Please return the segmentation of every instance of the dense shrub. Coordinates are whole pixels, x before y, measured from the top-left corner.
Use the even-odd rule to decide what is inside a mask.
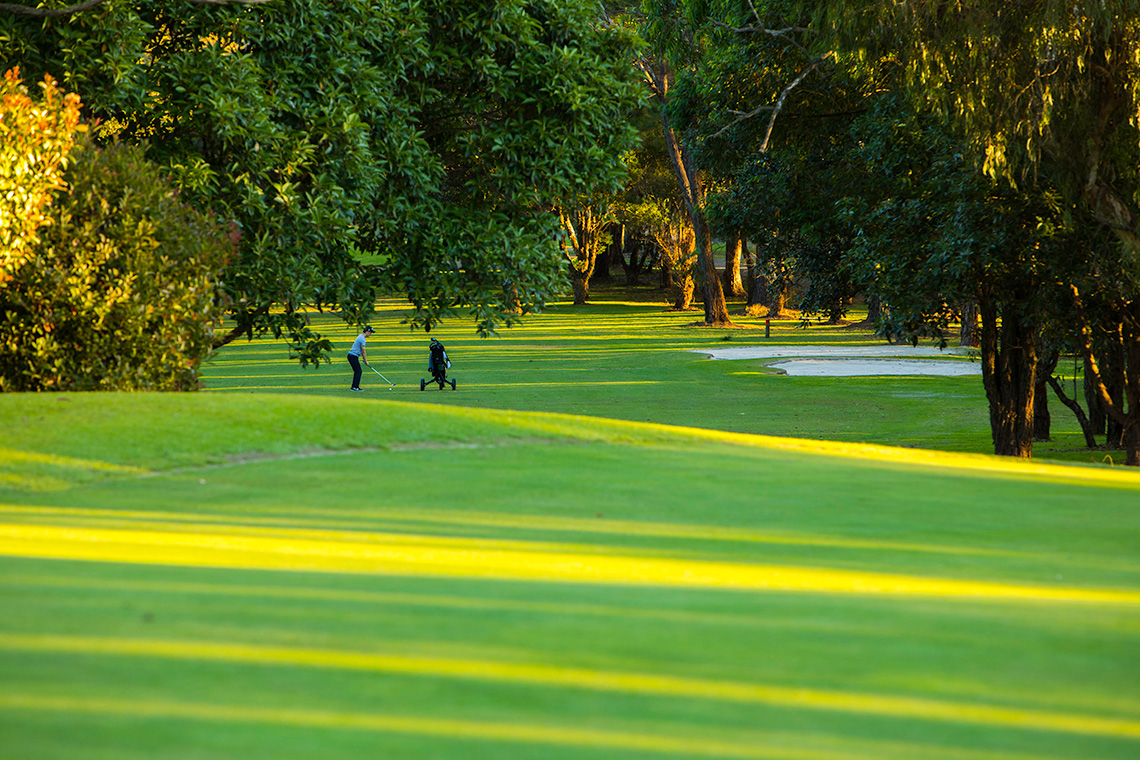
[[[69,189],[55,198],[50,209],[50,223],[41,227],[31,255],[12,272],[13,280],[0,289],[0,391],[63,390],[188,390],[197,388],[197,369],[212,349],[213,329],[220,315],[215,276],[235,248],[236,235],[227,234],[217,221],[183,204],[170,183],[143,156],[143,148],[116,144],[98,149],[81,136],[65,176]]]

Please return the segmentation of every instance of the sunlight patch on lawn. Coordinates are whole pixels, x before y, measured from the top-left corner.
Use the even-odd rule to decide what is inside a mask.
[[[792,532],[768,532],[724,526],[504,513],[403,508],[332,509],[274,508],[275,516],[228,515],[224,514],[11,505],[0,504],[0,514],[42,518],[136,520],[138,527],[164,522],[206,523],[314,527],[323,529],[368,527],[369,521],[517,529],[744,543],[755,543],[936,554],[1030,558],[1043,556],[1035,553],[955,545],[900,542]],[[352,518],[351,522],[331,523],[328,518]]]
[[[785,708],[815,710],[1068,733],[1140,739],[1140,720],[893,695],[816,689],[645,673],[591,669],[542,664],[337,650],[256,645],[244,643],[0,633],[0,649],[11,651],[152,658],[372,672],[524,684],[660,697],[771,705]]]
[[[914,596],[1009,602],[1018,601],[1089,604],[1140,605],[1140,590],[1028,585],[819,568],[676,559],[590,551],[568,551],[557,545],[471,539],[323,531],[317,539],[312,532],[249,528],[227,532],[196,533],[191,530],[129,530],[47,525],[0,524],[0,556],[160,565],[506,580],[540,582],[697,588],[746,591],[868,595],[897,597]]]

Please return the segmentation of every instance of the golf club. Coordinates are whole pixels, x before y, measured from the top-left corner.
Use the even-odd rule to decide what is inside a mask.
[[[396,385],[390,382],[387,378],[370,365],[368,365],[371,370],[382,378],[386,382],[390,385],[389,390],[392,390]]]

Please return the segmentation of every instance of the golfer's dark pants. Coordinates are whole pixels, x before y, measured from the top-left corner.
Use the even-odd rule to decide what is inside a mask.
[[[359,384],[362,376],[362,368],[359,359],[356,355],[348,354],[347,357],[349,362],[353,369],[354,374],[351,388],[359,388]]]

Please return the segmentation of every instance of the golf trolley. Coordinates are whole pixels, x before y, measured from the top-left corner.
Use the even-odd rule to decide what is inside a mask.
[[[437,383],[441,391],[446,384],[450,384],[452,390],[456,390],[456,380],[447,380],[447,370],[451,365],[443,345],[437,339],[431,338],[428,368],[432,375],[432,380],[421,379],[420,387],[422,392],[427,385],[433,382]]]

